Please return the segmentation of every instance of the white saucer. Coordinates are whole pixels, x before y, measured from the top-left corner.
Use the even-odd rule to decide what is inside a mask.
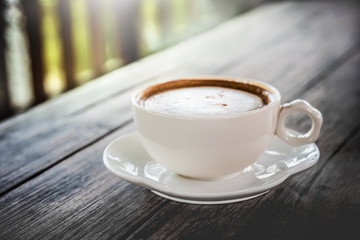
[[[145,187],[161,197],[180,202],[196,204],[219,204],[230,203],[247,200],[262,195],[281,183],[290,176],[306,169],[312,166],[318,161],[320,154],[318,147],[314,144],[310,144],[299,147],[291,147],[275,136],[270,145],[264,154],[252,165],[243,170],[239,175],[228,179],[213,181],[201,181],[190,179],[180,176],[164,167],[150,158],[140,142],[137,131],[126,136],[121,137],[111,142],[106,148],[103,155],[103,160],[105,165],[112,173],[129,182]]]

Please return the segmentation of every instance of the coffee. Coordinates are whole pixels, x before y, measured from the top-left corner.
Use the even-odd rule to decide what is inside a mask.
[[[166,114],[184,116],[204,116],[227,115],[246,112],[260,108],[268,104],[271,100],[271,96],[270,92],[260,87],[248,84],[236,82],[216,80],[178,80],[163,84],[155,85],[150,88],[146,89],[141,97],[141,105],[146,109],[155,112]]]

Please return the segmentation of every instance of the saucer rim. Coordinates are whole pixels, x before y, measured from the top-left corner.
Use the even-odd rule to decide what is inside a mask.
[[[106,168],[112,173],[118,177],[128,182],[136,184],[145,188],[153,192],[154,191],[159,192],[164,195],[174,198],[190,201],[224,201],[234,199],[244,198],[259,194],[263,192],[267,192],[276,186],[283,182],[291,176],[303,171],[315,165],[318,161],[320,157],[320,151],[318,147],[315,143],[305,144],[308,145],[313,145],[317,155],[311,162],[307,162],[302,164],[301,165],[289,170],[286,170],[286,174],[276,180],[261,186],[248,188],[236,191],[213,193],[191,193],[183,192],[171,191],[171,189],[164,188],[160,183],[145,177],[141,176],[137,176],[131,175],[125,172],[120,172],[115,170],[111,167],[106,155],[110,147],[116,142],[136,135],[139,136],[137,131],[133,131],[133,132],[123,135],[111,141],[106,147],[103,153],[103,162]],[[191,179],[193,181],[202,182],[204,181],[199,180]],[[167,169],[167,171],[173,172],[175,174],[173,171]],[[150,158],[150,161],[156,161]],[[215,181],[223,181],[221,180],[212,180]],[[280,138],[279,140],[283,142]]]
[[[189,199],[185,198],[175,197],[159,192],[155,190],[150,190],[150,191],[159,196],[166,199],[182,203],[191,204],[201,204],[210,205],[225,204],[238,203],[236,202],[246,201],[266,194],[272,190],[270,188],[269,190],[259,193],[254,193],[253,195],[247,196],[243,196],[235,198],[219,199],[221,200],[213,199]]]

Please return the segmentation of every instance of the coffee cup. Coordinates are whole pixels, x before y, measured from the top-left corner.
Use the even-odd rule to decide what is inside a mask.
[[[155,84],[137,90],[132,97],[132,106],[134,121],[142,143],[145,149],[154,160],[170,170],[185,177],[203,180],[214,180],[234,176],[253,163],[262,155],[275,135],[291,146],[300,146],[313,142],[318,138],[322,123],[322,114],[307,102],[299,99],[282,105],[280,104],[281,98],[279,91],[267,83],[248,79],[217,77],[200,77],[174,80]],[[293,112],[301,112],[306,114],[312,119],[312,127],[306,134],[295,134],[285,126],[285,120]]]

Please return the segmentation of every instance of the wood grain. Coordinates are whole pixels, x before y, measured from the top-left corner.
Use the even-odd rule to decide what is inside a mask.
[[[31,178],[50,166],[54,165],[78,150],[90,144],[131,119],[128,96],[130,96],[133,84],[146,81],[166,79],[195,74],[241,75],[257,77],[262,80],[275,84],[284,95],[285,101],[290,99],[287,94],[310,81],[335,61],[359,41],[358,29],[352,27],[352,23],[357,21],[359,17],[355,8],[347,6],[338,14],[342,17],[347,9],[347,17],[331,18],[338,10],[338,6],[323,4],[302,4],[287,3],[266,6],[226,23],[211,31],[185,42],[174,48],[124,68],[57,99],[41,106],[28,113],[7,121],[0,126],[0,149],[6,150],[0,160],[0,165],[8,165],[0,170],[2,183],[0,193],[5,193]],[[291,53],[290,61],[286,55],[288,49],[297,49],[304,40],[304,36],[311,36],[304,47]],[[282,56],[284,63],[275,65],[274,56]],[[280,74],[287,76],[280,79],[287,84],[277,84]],[[323,28],[324,18],[331,27]],[[307,21],[311,21],[311,27],[304,27]],[[198,55],[201,61],[192,62]],[[160,68],[154,68],[155,61]],[[193,57],[187,56],[190,51]],[[295,66],[289,70],[289,65]]]
[[[306,93],[303,97],[318,106],[324,115],[325,120],[322,133],[318,143],[321,153],[320,162],[312,168],[291,178],[264,196],[245,202],[230,205],[208,206],[200,206],[175,203],[171,202],[130,237],[130,239],[161,239],[176,238],[185,239],[192,237],[221,239],[226,238],[238,239],[242,236],[251,236],[257,239],[271,238],[302,239],[321,239],[325,237],[332,239],[357,239],[360,231],[356,226],[360,219],[360,206],[358,196],[360,189],[360,183],[358,175],[359,167],[359,122],[360,116],[359,111],[353,111],[360,108],[360,86],[358,82],[360,75],[358,67],[360,63],[360,52],[358,49],[357,55],[347,62],[327,78],[323,79],[315,86]]]
[[[0,125],[2,137],[0,144],[1,154],[6,150],[1,161],[1,180],[3,189],[9,189],[0,199],[0,239],[50,239],[54,238],[117,239],[230,239],[248,238],[261,239],[267,238],[288,239],[357,239],[360,233],[357,226],[360,221],[360,204],[358,198],[360,191],[359,167],[360,113],[360,93],[359,77],[360,53],[358,29],[352,25],[358,21],[357,6],[336,3],[278,3],[268,5],[233,20],[211,31],[162,53],[110,75],[94,84],[75,91],[63,97]],[[276,85],[283,94],[286,101],[298,97],[304,98],[320,109],[324,116],[324,126],[318,143],[321,153],[321,160],[313,167],[292,177],[262,197],[235,204],[208,206],[182,204],[163,199],[142,188],[119,179],[108,172],[101,161],[103,149],[113,139],[134,130],[128,99],[131,93],[132,83],[127,83],[127,90],[115,86],[105,93],[101,83],[108,87],[125,77],[139,76],[138,80],[147,81],[192,73],[200,74],[206,70],[211,73],[228,74],[254,75]],[[182,60],[177,49],[188,49],[203,51],[204,61],[200,63]],[[163,58],[165,66],[172,59],[178,59],[178,67],[171,64],[157,70],[151,62]],[[291,119],[290,124],[303,130],[309,127],[306,118]],[[275,29],[273,35],[267,37],[268,32],[260,22]],[[243,50],[235,51],[236,41],[242,41]],[[95,99],[88,102],[82,98],[92,94]],[[245,28],[259,26],[259,31]],[[228,38],[234,34],[233,44]],[[243,61],[242,55],[250,62]],[[2,159],[12,157],[12,161]],[[276,62],[273,56],[279,56]],[[243,38],[237,35],[244,33]]]
[[[359,152],[353,131],[343,134],[335,141],[319,141],[322,156],[320,162],[314,167],[290,179],[263,197],[240,203],[227,205],[207,206],[181,204],[162,199],[139,187],[125,182],[108,173],[102,164],[101,157],[104,146],[117,136],[124,134],[135,129],[131,123],[98,142],[79,152],[6,195],[0,199],[1,211],[0,229],[4,229],[1,237],[5,239],[9,237],[50,238],[58,236],[69,238],[76,236],[82,238],[92,238],[95,232],[99,238],[162,239],[176,238],[185,239],[190,237],[209,238],[226,238],[252,235],[259,239],[270,235],[276,237],[297,235],[299,239],[316,239],[330,228],[336,234],[355,234],[357,230],[353,227],[360,215],[359,205],[352,194],[359,191],[359,184],[348,185],[354,179],[342,178],[344,174],[355,177],[358,168],[353,168],[352,161],[356,161]],[[319,86],[309,90],[304,99],[315,101],[319,105],[325,116],[329,114],[334,115],[335,121],[325,125],[324,130],[329,131],[344,120],[342,112],[346,112],[359,106],[359,88],[353,88],[360,74],[356,67],[360,62],[360,51],[356,56],[346,63],[329,77],[319,82]],[[320,173],[321,189],[323,198],[319,199],[319,192],[314,189],[312,194],[303,192],[308,190],[309,184],[302,184],[302,182],[317,176],[319,168],[327,170],[329,161],[337,176]],[[342,172],[334,166],[334,157],[338,158],[339,164],[343,161],[342,151],[338,152],[334,148],[350,137],[344,148],[347,158],[352,159],[347,165],[342,165]],[[342,220],[335,221],[339,216],[351,212],[351,218],[346,219],[348,225],[342,228],[336,227]],[[316,218],[326,220],[327,215],[333,215],[323,224],[307,220],[316,209]],[[345,206],[335,201],[328,202],[335,193],[337,200],[346,200],[350,204]],[[336,105],[345,93],[349,100],[342,106]],[[328,99],[319,97],[323,90],[335,97]],[[17,223],[25,223],[21,229],[13,230]],[[345,126],[351,130],[353,122],[349,121]],[[359,114],[354,111],[350,117],[358,118]],[[325,150],[323,146],[333,148],[333,151]],[[319,228],[313,229],[314,223]],[[343,81],[338,81],[341,75]],[[277,229],[275,233],[270,229]],[[315,206],[313,201],[318,201]]]

